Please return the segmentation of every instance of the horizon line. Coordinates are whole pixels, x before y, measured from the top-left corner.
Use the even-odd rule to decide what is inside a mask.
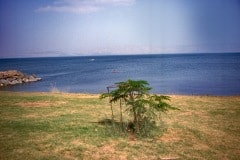
[[[169,53],[139,53],[133,54],[135,53],[127,54],[128,53],[122,54],[107,54],[109,53],[103,54],[91,54],[73,55],[64,55],[42,56],[32,56],[14,57],[0,57],[0,59],[23,59],[40,58],[56,58],[73,57],[94,57],[111,56],[136,56],[153,55],[189,55],[210,54],[235,54],[240,53],[240,51],[233,51],[231,52],[187,52]]]

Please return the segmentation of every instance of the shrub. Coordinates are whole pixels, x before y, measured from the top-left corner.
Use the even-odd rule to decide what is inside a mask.
[[[170,109],[178,109],[173,107],[166,102],[170,100],[170,96],[159,95],[155,95],[157,94],[152,95],[148,92],[153,88],[150,87],[148,82],[143,80],[126,80],[128,81],[116,83],[117,89],[107,93],[103,93],[100,97],[101,99],[104,98],[109,98],[109,102],[111,103],[112,119],[113,121],[114,119],[112,107],[112,103],[114,102],[120,101],[120,123],[123,124],[122,115],[122,102],[124,102],[126,109],[126,111],[130,113],[131,116],[132,114],[132,119],[130,123],[129,124],[127,129],[132,131],[134,134],[141,135],[148,135],[155,126],[156,128],[156,121],[158,117],[159,117],[161,112],[165,112],[169,110]]]

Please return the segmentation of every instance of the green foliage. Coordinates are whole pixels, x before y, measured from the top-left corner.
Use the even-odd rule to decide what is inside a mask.
[[[122,102],[126,103],[125,104],[126,110],[127,111],[132,115],[132,120],[130,129],[136,134],[141,135],[148,135],[155,126],[156,128],[156,120],[160,115],[161,112],[165,112],[169,110],[170,109],[178,109],[173,107],[166,102],[170,100],[169,96],[160,95],[160,96],[155,94],[150,96],[149,92],[152,88],[150,87],[148,82],[143,80],[128,80],[124,82],[115,83],[117,84],[117,89],[107,93],[103,93],[100,97],[101,99],[106,98],[108,97],[111,105],[111,111],[112,109],[112,103],[116,103],[116,102],[120,101],[120,107],[121,117],[120,121],[123,125],[122,116]]]

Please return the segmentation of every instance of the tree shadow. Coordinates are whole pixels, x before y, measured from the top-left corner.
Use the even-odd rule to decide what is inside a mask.
[[[121,122],[111,119],[106,118],[104,119],[103,119],[97,122],[96,123],[105,127],[106,131],[106,135],[107,134],[110,136],[125,136],[129,134],[129,133],[133,133],[133,129],[132,131],[129,127],[129,122]]]

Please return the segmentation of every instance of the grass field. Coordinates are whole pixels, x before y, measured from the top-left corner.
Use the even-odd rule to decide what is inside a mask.
[[[207,96],[188,96],[172,95],[170,104],[175,107],[181,109],[172,111],[162,115],[161,130],[152,137],[144,138],[137,138],[130,135],[118,136],[108,127],[98,122],[111,117],[111,113],[107,100],[99,100],[99,95],[83,94],[55,93],[33,93],[11,92],[0,92],[0,159],[4,160],[12,159],[16,160],[21,159],[36,159],[40,160],[44,159],[54,160],[97,159],[109,160],[116,159],[146,159],[150,160],[165,159],[202,159],[217,160],[222,159],[237,160],[240,156],[240,96],[225,97]],[[115,107],[114,113],[118,114],[118,108]]]

